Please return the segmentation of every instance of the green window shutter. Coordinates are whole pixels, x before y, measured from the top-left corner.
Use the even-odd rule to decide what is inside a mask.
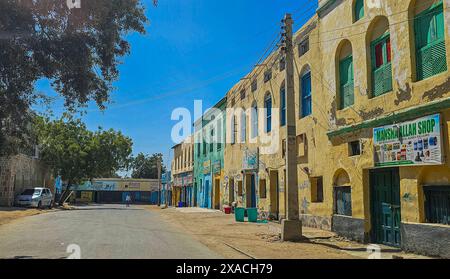
[[[360,19],[364,17],[364,0],[357,0],[355,4],[355,12],[354,10],[355,16],[355,22],[360,20]]]
[[[354,93],[353,60],[351,55],[341,61],[340,64],[340,110],[350,106],[354,104]]]
[[[386,34],[381,37],[373,42],[371,47],[372,59],[372,87],[373,97],[377,97],[386,93],[392,91],[393,87],[392,76],[392,65],[387,56],[388,54],[388,50],[387,43],[390,39],[390,35]],[[376,46],[380,44],[382,42],[383,61],[383,65],[377,68],[376,65]]]
[[[416,16],[414,23],[415,24],[416,48],[416,64],[417,80],[423,80],[441,73],[447,71],[446,50],[445,41],[444,26],[443,5],[442,2]]]

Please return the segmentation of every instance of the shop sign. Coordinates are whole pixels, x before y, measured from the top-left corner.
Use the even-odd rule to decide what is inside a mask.
[[[188,175],[184,176],[183,181],[183,186],[188,186],[193,184],[193,175],[191,174],[186,174]]]
[[[398,124],[374,128],[373,132],[374,152],[375,167],[383,167],[409,165],[439,165],[443,164],[442,147],[442,138],[440,120],[440,114],[436,114],[429,116],[423,117],[415,120]]]
[[[213,167],[213,173],[216,174],[220,174],[221,170],[221,161],[219,160],[215,161],[214,160]]]
[[[205,174],[209,174],[211,171],[211,161],[209,160],[204,162],[203,163],[203,173]]]
[[[243,158],[243,170],[257,170],[259,166],[258,155],[258,150],[256,149],[248,149],[244,151]]]

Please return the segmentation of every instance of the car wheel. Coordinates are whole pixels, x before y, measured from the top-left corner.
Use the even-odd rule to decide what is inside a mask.
[[[40,201],[39,201],[37,207],[39,210],[42,206],[42,202]]]

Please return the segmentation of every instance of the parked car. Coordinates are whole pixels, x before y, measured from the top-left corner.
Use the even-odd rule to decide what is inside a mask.
[[[51,208],[53,207],[53,196],[49,188],[34,187],[36,188],[31,188],[27,189],[21,194],[16,197],[15,204],[17,206],[28,206],[33,207],[42,208],[46,207]]]

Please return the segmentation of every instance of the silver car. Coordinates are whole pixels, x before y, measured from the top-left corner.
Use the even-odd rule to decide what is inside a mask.
[[[15,204],[17,206],[22,206],[42,208],[46,207],[51,208],[53,207],[53,196],[51,192],[48,188],[35,187],[35,188],[26,189],[24,192],[16,197]]]

